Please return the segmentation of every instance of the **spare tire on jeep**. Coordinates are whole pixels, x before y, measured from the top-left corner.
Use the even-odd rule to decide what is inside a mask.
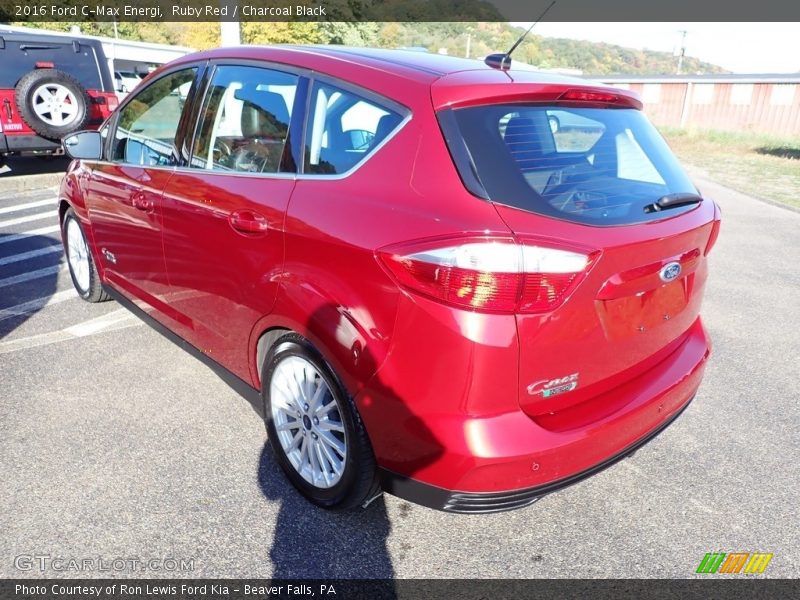
[[[87,92],[75,78],[64,72],[54,69],[37,69],[26,74],[18,82],[15,91],[16,103],[25,122],[36,132],[46,138],[59,139],[68,134],[85,128],[90,118],[89,108],[91,100]]]

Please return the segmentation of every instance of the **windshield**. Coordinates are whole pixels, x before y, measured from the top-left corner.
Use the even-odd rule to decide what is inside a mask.
[[[458,131],[466,146],[471,163],[467,166],[486,191],[490,200],[558,218],[598,225],[619,225],[673,216],[694,208],[692,203],[672,207],[665,212],[653,205],[660,199],[673,194],[698,194],[660,135],[641,112],[635,109],[558,107],[537,105],[506,104],[465,108],[452,111]]]

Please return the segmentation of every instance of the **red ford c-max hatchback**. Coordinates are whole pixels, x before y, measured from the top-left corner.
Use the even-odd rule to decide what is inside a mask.
[[[490,512],[524,506],[631,453],[674,420],[697,392],[710,348],[699,315],[709,253],[719,231],[719,211],[712,201],[701,198],[630,92],[527,70],[500,71],[477,62],[413,52],[320,47],[247,47],[190,54],[150,75],[99,131],[76,134],[64,141],[74,161],[60,190],[63,239],[75,287],[88,302],[114,297],[215,367],[248,396],[263,403],[269,438],[287,478],[312,502],[331,509],[363,505],[382,490],[440,509],[456,512]]]

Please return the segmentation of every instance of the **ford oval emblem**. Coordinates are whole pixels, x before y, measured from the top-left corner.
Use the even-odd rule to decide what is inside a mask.
[[[681,265],[677,262],[670,262],[663,267],[660,271],[659,275],[662,281],[667,282],[673,281],[680,275],[681,271]]]

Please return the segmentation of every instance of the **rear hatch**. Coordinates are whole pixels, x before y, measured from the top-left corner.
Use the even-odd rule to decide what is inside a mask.
[[[542,260],[525,276],[536,279],[538,301],[522,302],[517,313],[520,359],[519,399],[523,409],[532,416],[552,413],[596,397],[649,370],[677,349],[698,317],[706,274],[706,256],[718,228],[718,210],[712,201],[702,199],[659,134],[638,109],[637,99],[605,89],[545,86],[527,98],[517,92],[512,101],[473,101],[467,106],[439,110],[439,121],[465,185],[475,194],[492,201],[520,244],[534,248],[533,256],[547,256],[548,249],[559,249],[586,256],[585,264]]]

